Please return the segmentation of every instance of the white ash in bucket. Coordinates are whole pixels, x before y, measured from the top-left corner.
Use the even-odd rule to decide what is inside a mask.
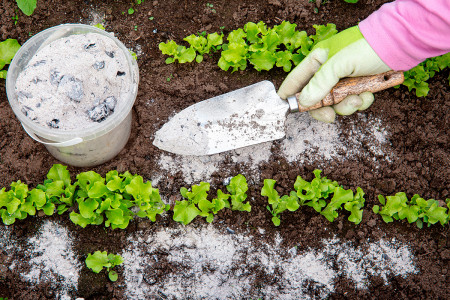
[[[121,105],[121,95],[129,90],[131,81],[126,57],[119,47],[110,39],[105,36],[95,33],[74,35],[56,40],[39,50],[19,75],[15,87],[22,113],[35,122],[46,127],[62,130],[82,129],[104,121]]]

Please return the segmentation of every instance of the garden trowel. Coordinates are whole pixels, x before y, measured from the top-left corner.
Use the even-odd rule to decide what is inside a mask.
[[[277,95],[274,85],[269,81],[264,81],[221,95],[199,102],[181,111],[172,118],[155,134],[154,145],[163,150],[182,155],[209,155],[264,142],[283,138],[285,134],[285,122],[288,112],[302,112],[339,103],[348,95],[357,94],[368,91],[373,93],[403,83],[403,73],[391,71],[377,75],[342,79],[320,103],[310,107],[302,107],[298,102],[299,93],[290,97],[285,101]]]

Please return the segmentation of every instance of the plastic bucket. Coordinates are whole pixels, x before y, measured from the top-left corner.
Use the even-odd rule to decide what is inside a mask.
[[[111,159],[119,153],[127,143],[131,131],[132,109],[137,93],[139,77],[137,64],[126,47],[110,33],[92,26],[80,24],[64,24],[44,30],[31,38],[18,50],[9,67],[6,82],[6,91],[9,102],[15,114],[30,137],[43,144],[54,157],[67,164],[80,167],[94,166],[105,162]],[[22,113],[15,87],[17,77],[26,66],[30,60],[41,48],[58,39],[76,34],[85,34],[88,33],[98,33],[111,39],[123,52],[127,60],[130,77],[129,87],[121,94],[113,114],[101,123],[95,123],[91,127],[80,130],[60,130],[42,126],[34,122]]]

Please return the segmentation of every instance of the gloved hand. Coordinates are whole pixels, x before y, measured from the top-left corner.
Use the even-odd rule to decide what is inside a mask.
[[[364,38],[357,26],[353,26],[335,35],[328,39],[318,43],[301,63],[290,72],[278,90],[278,95],[284,99],[300,91],[299,104],[306,107],[312,106],[323,99],[337,83],[340,78],[349,77],[355,77],[379,74],[391,70],[377,55]],[[363,110],[368,108],[374,100],[373,94],[369,92],[365,92],[359,95],[350,95],[341,102],[331,107],[324,107],[310,111],[311,116],[320,121],[330,123],[335,120],[336,113],[342,115],[348,115],[353,113],[358,110]]]

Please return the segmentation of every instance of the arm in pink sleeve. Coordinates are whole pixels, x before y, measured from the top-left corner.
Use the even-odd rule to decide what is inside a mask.
[[[392,69],[405,71],[411,69],[427,58],[441,55],[450,52],[450,0],[398,0],[384,5],[359,24],[359,29],[369,44],[383,61]]]

